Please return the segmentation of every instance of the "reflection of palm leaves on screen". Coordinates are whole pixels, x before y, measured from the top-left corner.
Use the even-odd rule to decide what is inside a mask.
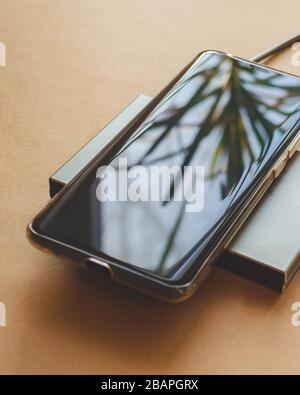
[[[288,114],[280,107],[286,97],[298,96],[300,92],[298,87],[282,86],[275,82],[281,78],[281,74],[269,74],[264,78],[251,66],[242,67],[233,60],[221,58],[215,68],[207,74],[203,83],[186,104],[180,107],[169,109],[167,115],[161,120],[155,121],[148,130],[149,131],[164,127],[162,131],[140,160],[138,164],[147,164],[154,163],[173,156],[185,153],[181,166],[184,172],[184,166],[189,165],[194,157],[200,142],[214,129],[220,128],[220,139],[211,156],[209,179],[213,178],[221,172],[226,172],[227,178],[223,187],[222,194],[223,198],[230,192],[243,173],[249,162],[260,158],[255,155],[254,147],[259,145],[261,155],[265,151],[266,145],[269,141],[274,131],[279,126],[267,118],[268,111],[276,112],[280,115],[286,116],[292,114]],[[163,142],[176,127],[180,135],[180,128],[185,126],[183,118],[188,112],[209,98],[213,98],[213,102],[208,113],[198,126],[198,130],[192,142],[188,147],[182,146],[177,151],[153,159],[152,157],[159,145]],[[215,77],[219,77],[225,62],[228,67],[228,78],[223,78],[224,83],[211,91],[207,94],[206,92]],[[264,89],[264,97],[252,89],[247,89],[250,84]],[[220,108],[224,95],[228,97],[226,103]],[[217,169],[222,158],[227,162]],[[188,82],[194,77],[199,77],[199,72],[189,78]],[[254,136],[255,140],[248,139],[250,134]],[[272,92],[280,88],[280,94]],[[273,102],[265,100],[268,95]],[[174,187],[172,187],[171,198],[174,192]],[[265,93],[269,87],[269,95]]]
[[[271,142],[271,137],[276,129],[280,131],[280,124],[292,113],[286,113],[284,109],[284,101],[288,98],[300,96],[300,91],[298,87],[282,86],[282,75],[276,74],[264,73],[249,65],[244,67],[232,60],[221,58],[216,67],[206,75],[203,83],[185,105],[168,111],[164,118],[153,123],[150,129],[164,128],[151,146],[138,163],[148,165],[179,154],[183,155],[180,171],[184,172],[184,166],[188,166],[192,161],[202,140],[206,138],[214,129],[219,131],[219,139],[210,158],[208,179],[213,180],[222,172],[225,176],[220,185],[222,199],[232,192],[245,171],[250,168],[251,164],[262,156]],[[188,147],[182,146],[176,151],[160,157],[153,158],[155,151],[176,127],[180,135],[180,128],[185,125],[183,118],[190,110],[204,102],[209,96],[214,99],[204,120],[200,121],[192,143]],[[182,208],[167,241],[166,246],[161,256],[159,267],[161,271],[175,242],[176,235],[185,212]],[[222,72],[223,85],[209,91],[209,87],[215,77],[220,78]],[[176,177],[170,189],[170,198],[174,195],[176,185]],[[267,116],[270,110],[273,114],[272,120]],[[224,69],[227,65],[227,71],[224,77]],[[278,121],[274,122],[274,112]],[[223,104],[225,94],[227,99]],[[263,88],[263,94],[260,93]]]

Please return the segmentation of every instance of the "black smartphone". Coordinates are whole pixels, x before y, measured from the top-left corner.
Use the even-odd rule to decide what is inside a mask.
[[[199,54],[147,107],[122,133],[105,153],[94,160],[41,211],[29,226],[31,240],[55,252],[67,255],[89,268],[106,272],[115,280],[167,301],[182,301],[192,294],[209,271],[213,262],[231,240],[296,149],[300,126],[300,78],[217,51],[206,51]],[[169,178],[163,179],[166,171],[171,169]]]

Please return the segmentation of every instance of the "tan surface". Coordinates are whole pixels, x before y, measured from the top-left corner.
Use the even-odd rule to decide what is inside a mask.
[[[153,95],[200,50],[208,48],[220,49],[248,57],[281,39],[298,32],[300,7],[299,0],[279,2],[264,0],[253,0],[250,6],[238,0],[216,1],[141,0],[137,1],[109,0],[0,0],[0,40],[7,45],[7,68],[0,68],[1,192],[0,221],[1,226],[0,299],[7,307],[7,328],[0,328],[0,373],[229,373],[300,372],[300,328],[295,328],[290,324],[292,303],[300,300],[300,273],[282,297],[270,291],[217,269],[192,299],[180,305],[166,305],[117,285],[97,280],[90,274],[34,249],[25,238],[25,226],[48,199],[47,177],[139,92]],[[290,63],[290,52],[283,63],[286,70]],[[300,68],[290,67],[290,71],[300,74]]]

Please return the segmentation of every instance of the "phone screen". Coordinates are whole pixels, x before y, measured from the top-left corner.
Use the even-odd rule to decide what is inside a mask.
[[[37,232],[94,255],[137,267],[162,277],[171,277],[175,269],[183,265],[191,252],[197,250],[200,255],[215,236],[230,219],[231,214],[266,170],[268,162],[272,159],[282,144],[299,123],[300,113],[300,79],[268,68],[212,51],[208,51],[200,55],[196,61],[163,98],[121,149],[102,167],[101,160],[89,169],[54,202],[33,224]]]

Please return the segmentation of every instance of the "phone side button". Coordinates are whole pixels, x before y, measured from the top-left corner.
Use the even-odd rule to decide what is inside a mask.
[[[289,158],[290,158],[296,153],[294,152],[300,151],[300,135],[294,142],[291,147],[290,147],[288,151],[289,151]]]
[[[285,167],[288,161],[289,157],[289,152],[287,152],[275,165],[273,169],[273,172],[276,179],[281,173]]]
[[[112,279],[113,275],[113,272],[109,264],[98,259],[94,258],[90,257],[92,258],[87,258],[83,260],[83,264],[85,268],[91,269],[98,272],[104,273],[105,275],[109,275]]]

